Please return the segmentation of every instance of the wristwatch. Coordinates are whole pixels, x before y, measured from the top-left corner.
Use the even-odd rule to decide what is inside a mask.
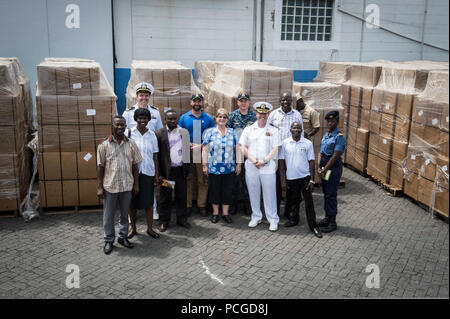
[[[312,180],[310,180],[309,183],[313,183],[311,184],[315,185],[315,182]]]

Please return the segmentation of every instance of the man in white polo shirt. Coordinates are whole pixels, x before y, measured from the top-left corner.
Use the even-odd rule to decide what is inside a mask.
[[[315,236],[322,238],[321,233],[316,224],[316,216],[313,203],[312,192],[314,185],[314,173],[315,161],[314,150],[312,142],[302,136],[302,126],[300,122],[292,122],[290,130],[292,136],[283,140],[279,156],[280,166],[285,167],[287,188],[286,195],[287,201],[285,210],[288,220],[283,226],[288,227],[298,225],[299,221],[299,213],[298,208],[303,196],[305,200],[305,207],[308,225]]]

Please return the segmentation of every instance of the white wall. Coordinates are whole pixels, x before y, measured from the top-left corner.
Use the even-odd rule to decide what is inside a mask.
[[[114,0],[116,42],[118,62],[117,67],[122,68],[129,68],[132,59],[158,60],[176,60],[193,69],[195,61],[208,59],[221,60],[242,60],[252,59],[253,49],[253,0],[229,0],[225,1],[213,0],[192,0],[188,1],[178,0]]]
[[[14,56],[18,57],[30,81],[33,95],[35,94],[36,66],[46,57],[73,57],[94,59],[100,63],[111,85],[113,85],[112,30],[110,0],[72,0],[68,1],[56,0],[0,0],[0,56],[5,57]],[[68,29],[65,24],[66,18],[69,14],[65,12],[66,6],[71,3],[79,5],[80,11],[80,28],[74,29]]]
[[[333,19],[333,36],[338,36],[338,41],[318,48],[314,48],[315,44],[307,43],[292,43],[290,48],[285,45],[281,47],[277,28],[280,21],[282,0],[269,0],[265,2],[264,27],[264,39],[263,56],[264,60],[276,65],[287,67],[298,70],[317,70],[320,61],[326,60],[345,61],[370,61],[380,59],[385,59],[394,61],[426,59],[448,61],[448,54],[449,2],[445,0],[428,0],[427,12],[424,37],[425,42],[448,49],[445,51],[425,46],[422,53],[420,44],[380,29],[370,29],[362,26],[363,22],[351,16],[338,11],[338,7],[360,17],[368,16],[365,12],[364,1],[356,0],[334,0],[335,12]],[[385,0],[366,0],[366,4],[372,3],[378,5],[380,9],[380,25],[395,32],[421,41],[425,7],[426,0],[397,1]],[[275,15],[275,24],[271,21],[272,11]],[[364,39],[361,44],[361,34]],[[338,51],[332,54],[333,49]]]

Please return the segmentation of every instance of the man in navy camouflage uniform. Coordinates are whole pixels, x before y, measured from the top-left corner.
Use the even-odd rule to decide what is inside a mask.
[[[248,93],[243,91],[238,94],[237,101],[239,108],[232,112],[231,112],[226,126],[235,130],[238,141],[241,134],[245,127],[249,126],[256,122],[256,113],[249,108],[250,102],[250,97]],[[230,206],[230,213],[235,214],[238,210],[238,201],[242,202],[245,214],[250,215],[251,211],[248,193],[245,178],[245,168],[243,164],[241,174],[237,175],[235,181],[235,185],[233,195],[233,200],[234,204]]]

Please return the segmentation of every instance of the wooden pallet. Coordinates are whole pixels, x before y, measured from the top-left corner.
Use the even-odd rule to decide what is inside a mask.
[[[47,215],[59,215],[63,214],[80,213],[93,213],[102,212],[103,210],[103,205],[96,205],[92,206],[78,206],[56,207],[50,207],[40,208],[40,213]]]
[[[19,211],[17,210],[11,210],[9,211],[0,211],[0,218],[6,218],[19,217]]]
[[[448,224],[449,220],[449,216],[442,212],[438,210],[434,209],[430,209],[430,207],[415,199],[408,196],[406,196],[407,198],[420,207],[428,213],[433,213],[433,215],[442,220]]]
[[[364,177],[368,177],[368,174],[364,171],[362,172],[358,169],[347,163],[344,163],[344,167],[345,167],[356,173],[357,173],[362,176]]]
[[[369,175],[368,177],[373,181],[381,188],[387,191],[394,197],[398,197],[403,195],[403,189],[396,186],[385,183],[377,178]]]

